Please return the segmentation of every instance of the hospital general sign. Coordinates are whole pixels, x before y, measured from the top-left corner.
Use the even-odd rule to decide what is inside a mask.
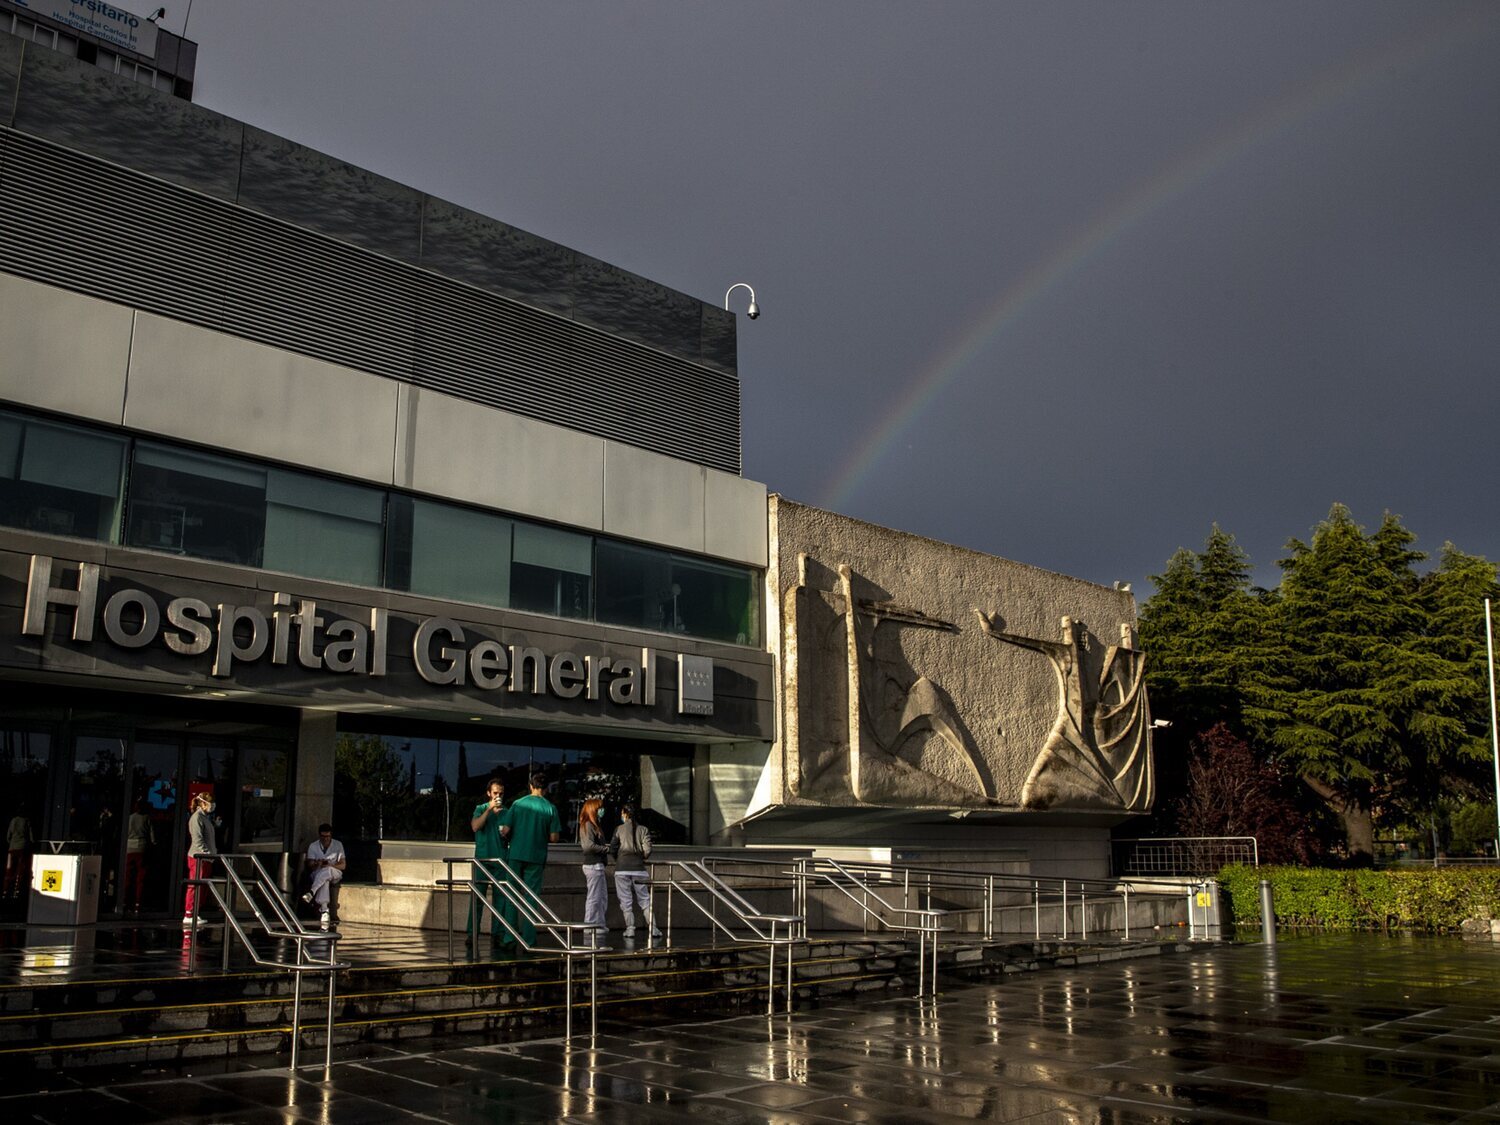
[[[387,609],[372,606],[356,617],[339,617],[322,610],[315,599],[271,591],[268,604],[214,603],[192,596],[161,598],[141,589],[126,586],[102,597],[99,564],[78,563],[76,576],[64,573],[51,556],[31,555],[21,634],[45,637],[49,610],[64,614],[69,637],[80,645],[94,644],[100,632],[111,645],[128,650],[162,648],[179,657],[203,662],[210,676],[229,681],[239,666],[269,663],[315,672],[380,678],[387,675],[393,618]],[[626,656],[543,651],[540,647],[477,635],[478,630],[443,615],[400,620],[412,626],[411,657],[417,675],[427,684],[570,699],[604,700],[621,707],[654,707],[658,652],[645,646]],[[678,654],[678,713],[699,716],[713,715],[713,661],[708,657]]]
[[[38,16],[45,17],[116,47],[150,58],[155,59],[157,42],[157,26],[145,18],[127,10],[100,0],[13,0],[23,9]]]

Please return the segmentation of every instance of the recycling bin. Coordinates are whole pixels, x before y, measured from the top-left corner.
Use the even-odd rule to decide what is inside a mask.
[[[101,858],[95,855],[47,853],[46,848],[58,844],[46,845],[33,856],[31,890],[28,917],[29,925],[58,926],[92,925],[97,919],[101,877]]]

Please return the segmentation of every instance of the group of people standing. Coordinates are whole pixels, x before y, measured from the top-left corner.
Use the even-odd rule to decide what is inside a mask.
[[[470,824],[475,834],[476,876],[487,889],[499,917],[491,915],[491,937],[504,948],[515,943],[502,918],[519,932],[524,945],[535,944],[535,928],[524,918],[519,919],[508,901],[481,872],[487,859],[503,859],[518,880],[540,895],[549,845],[560,841],[562,822],[554,805],[545,797],[546,776],[535,772],[529,778],[529,794],[505,807],[503,782],[496,777],[488,783],[485,802],[475,808]],[[578,837],[586,883],[585,923],[596,927],[596,935],[606,930],[607,903],[606,864],[612,856],[617,862],[616,891],[626,923],[625,937],[634,937],[635,927],[632,904],[637,905],[654,938],[662,936],[652,920],[646,858],[651,854],[650,832],[634,821],[634,810],[628,805],[622,808],[622,822],[607,842],[600,820],[602,799],[586,799],[580,812]],[[469,923],[470,941],[479,930],[478,904],[471,905]],[[488,875],[500,875],[490,864]]]
[[[635,910],[639,909],[645,926],[654,939],[663,936],[653,921],[649,877],[646,862],[652,851],[651,833],[635,819],[636,809],[627,803],[620,808],[621,821],[606,844],[600,820],[603,802],[596,798],[585,801],[580,811],[578,836],[586,884],[585,923],[594,925],[601,931],[607,929],[605,920],[608,901],[606,865],[611,858],[616,862],[615,882],[616,894],[625,923],[624,935],[627,939],[635,936]]]

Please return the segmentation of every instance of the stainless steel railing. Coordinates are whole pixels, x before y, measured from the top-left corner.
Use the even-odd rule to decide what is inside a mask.
[[[872,920],[892,933],[916,933],[918,942],[918,996],[935,995],[937,982],[937,960],[939,939],[949,918],[963,911],[931,907],[931,883],[926,886],[927,905],[909,906],[905,897],[899,906],[889,901],[864,873],[831,859],[798,859],[793,868],[802,916],[806,917],[809,891],[821,887],[837,892],[860,909],[865,928]],[[904,882],[904,896],[909,893],[910,882]]]
[[[1093,934],[1120,933],[1124,941],[1131,937],[1131,902],[1153,899],[1188,900],[1189,937],[1211,936],[1212,926],[1199,925],[1203,912],[1191,909],[1196,895],[1207,888],[1209,880],[1184,878],[1084,879],[925,867],[867,861],[837,861],[838,872],[858,879],[865,887],[856,891],[846,882],[842,898],[856,894],[862,928],[900,929],[876,918],[883,910],[888,920],[895,910],[943,909],[950,918],[979,914],[984,940],[994,940],[998,933],[1030,932],[1033,939],[1086,940]],[[742,873],[745,867],[768,869],[789,885],[799,880],[798,871],[834,861],[808,858],[801,861],[761,860],[738,854],[705,857],[704,863],[714,868],[741,869],[740,877],[773,881],[773,875],[753,876]],[[811,903],[804,889],[793,899],[793,910],[812,918]],[[1024,913],[1029,918],[1026,930],[1000,927],[1009,918],[1012,922]],[[957,905],[936,906],[942,897]]]
[[[1207,882],[1201,879],[1084,879],[987,872],[971,872],[897,864],[843,863],[843,868],[874,885],[900,886],[902,906],[910,907],[914,898],[925,895],[929,905],[936,891],[973,899],[979,905],[955,913],[982,912],[985,940],[995,939],[997,920],[1004,914],[1030,913],[1032,938],[1040,941],[1045,934],[1061,940],[1088,940],[1090,933],[1121,931],[1123,940],[1131,939],[1131,899],[1193,897]],[[1119,905],[1119,926],[1108,925],[1114,906]],[[1188,914],[1191,937],[1198,936],[1191,909]]]
[[[589,958],[589,989],[590,1035],[597,1035],[597,956],[609,949],[598,940],[603,927],[561,920],[540,895],[522,881],[505,859],[465,856],[443,858],[448,874],[446,879],[436,881],[438,886],[448,888],[448,958],[453,961],[453,890],[462,889],[471,906],[470,917],[477,922],[486,912],[500,923],[519,947],[529,952],[562,957],[565,963],[565,1038],[572,1038],[574,960],[581,956]],[[523,937],[523,920],[538,934],[545,933],[558,944],[554,947],[542,946]],[[469,879],[454,878],[454,864],[469,864],[473,873]],[[497,894],[516,913],[514,919],[493,904],[492,897]],[[588,943],[573,940],[587,932]],[[472,909],[476,901],[483,910]],[[476,942],[479,934],[471,933]]]
[[[327,976],[324,1079],[330,1078],[337,972],[350,966],[335,960],[337,932],[313,931],[303,927],[256,855],[212,854],[201,858],[222,864],[222,880],[210,876],[187,880],[188,884],[209,892],[224,915],[226,930],[222,946],[222,969],[229,969],[231,932],[240,940],[254,964],[291,973],[294,984],[292,1015],[290,1071],[298,1070],[301,1031],[302,981],[305,973],[323,973]],[[295,950],[293,962],[262,956],[236,914],[236,893],[251,911],[262,933],[269,938],[293,943]],[[201,894],[195,895],[189,930],[189,973],[196,972]],[[308,947],[317,942],[326,956],[320,959]],[[249,864],[248,880],[235,866]]]
[[[794,993],[794,946],[805,941],[804,920],[801,915],[769,913],[755,906],[702,860],[685,860],[664,864],[652,863],[652,885],[665,884],[667,892],[666,943],[671,946],[674,898],[680,895],[708,920],[713,931],[738,944],[766,944],[768,951],[767,1015],[775,1013],[776,969],[777,947],[784,948],[786,969],[785,1010],[791,1012]],[[665,879],[660,879],[655,872],[663,867],[667,873]],[[728,917],[720,918],[720,907]]]

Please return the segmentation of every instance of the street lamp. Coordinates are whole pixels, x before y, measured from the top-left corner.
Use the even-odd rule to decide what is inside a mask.
[[[1497,818],[1496,859],[1500,861],[1500,729],[1497,729],[1495,665],[1491,611],[1491,598],[1485,597],[1485,608],[1486,640],[1488,666],[1492,743],[1496,792]]]

